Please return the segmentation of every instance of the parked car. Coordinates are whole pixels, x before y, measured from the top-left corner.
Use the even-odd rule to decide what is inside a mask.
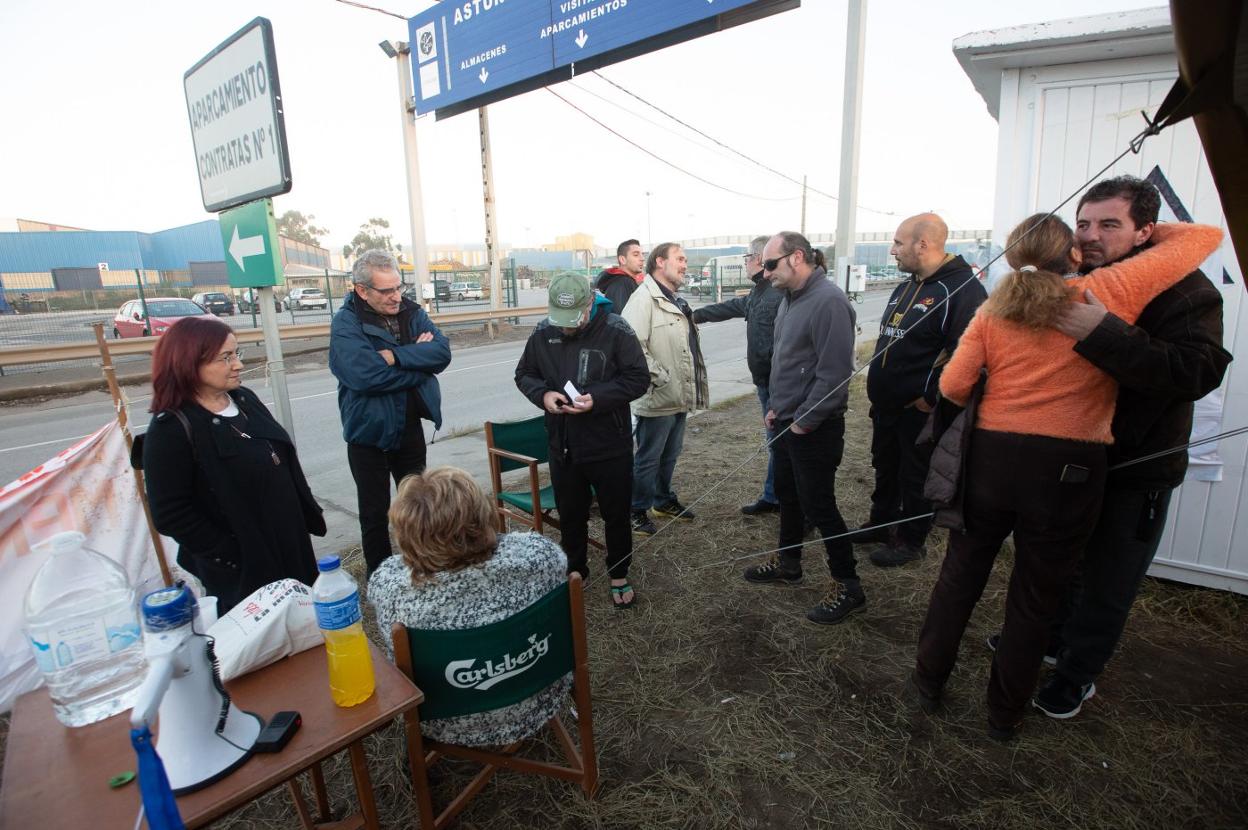
[[[451,284],[449,292],[452,298],[459,301],[467,299],[483,299],[484,294],[480,283],[470,282],[457,282]]]
[[[240,313],[259,312],[258,302],[257,302],[259,295],[256,289],[252,288],[244,291],[240,297],[238,303],[238,309]],[[282,300],[274,295],[274,308],[277,313],[281,313],[283,310]]]
[[[286,298],[285,303],[287,310],[300,310],[312,308],[328,309],[328,300],[321,288],[291,288]]]
[[[211,313],[220,316],[225,315],[232,316],[234,312],[234,304],[228,296],[221,292],[202,292],[193,295],[192,301],[202,306]]]
[[[144,303],[138,299],[129,301],[122,306],[114,317],[113,334],[114,338],[128,338],[162,334],[180,318],[208,315],[208,311],[196,302],[183,298],[154,298],[146,300],[147,317],[144,316]]]
[[[450,284],[443,280],[435,279],[431,282],[424,285],[424,295],[422,299],[415,285],[405,284],[403,294],[405,298],[419,305],[425,301],[435,298],[439,301],[448,301],[450,297]]]

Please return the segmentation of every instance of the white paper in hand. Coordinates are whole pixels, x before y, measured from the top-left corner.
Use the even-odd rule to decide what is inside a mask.
[[[582,405],[577,402],[577,399],[581,394],[576,388],[571,381],[567,381],[563,389],[564,393],[568,398],[569,405],[578,407]]]

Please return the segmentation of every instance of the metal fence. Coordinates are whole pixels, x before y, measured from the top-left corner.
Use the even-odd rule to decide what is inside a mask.
[[[131,301],[164,298],[189,298],[202,293],[224,293],[230,302],[230,310],[217,313],[239,331],[261,327],[259,309],[247,302],[246,290],[219,285],[169,283],[153,279],[155,272],[136,272],[132,286],[62,291],[8,290],[4,294],[14,313],[0,314],[0,347],[25,346],[94,342],[93,323],[104,322],[106,333],[112,334],[122,307]],[[350,276],[327,272],[323,275],[291,279],[274,291],[278,302],[278,325],[328,322],[351,287]],[[473,269],[464,271],[440,272],[432,275],[447,288],[460,283],[480,283],[483,293],[458,300],[456,294],[443,289],[429,301],[431,313],[487,309],[490,305],[488,270]],[[2,367],[0,374],[36,373],[58,368],[95,365],[92,359]],[[514,266],[503,270],[503,307],[521,306]],[[317,288],[324,294],[324,307],[303,306],[289,297],[293,288]],[[137,355],[132,359],[148,359]]]

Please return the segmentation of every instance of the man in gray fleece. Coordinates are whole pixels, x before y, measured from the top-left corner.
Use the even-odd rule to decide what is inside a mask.
[[[836,624],[865,607],[866,599],[856,571],[852,544],[836,502],[835,477],[844,450],[844,416],[848,399],[848,379],[854,369],[855,312],[844,292],[827,278],[823,254],[796,232],[783,232],[770,238],[763,252],[764,273],[784,295],[776,317],[769,389],[771,406],[765,417],[767,427],[774,430],[775,490],[780,503],[779,555],[746,570],[743,577],[751,583],[798,584],[802,579],[802,542],[807,521],[819,529],[821,537],[840,536],[824,542],[828,565],[834,581],[832,590],[806,616],[818,624]]]

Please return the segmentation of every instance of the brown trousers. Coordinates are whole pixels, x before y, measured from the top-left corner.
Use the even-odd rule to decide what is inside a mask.
[[[971,437],[966,472],[965,533],[951,532],[946,555],[919,638],[915,680],[926,695],[939,697],[952,670],[968,620],[984,589],[1002,542],[1013,531],[1015,552],[1000,640],[994,656],[987,694],[990,724],[1004,729],[1019,723],[1035,687],[1048,638],[1050,623],[1096,523],[1105,486],[1106,454],[1104,445],[976,429]]]

